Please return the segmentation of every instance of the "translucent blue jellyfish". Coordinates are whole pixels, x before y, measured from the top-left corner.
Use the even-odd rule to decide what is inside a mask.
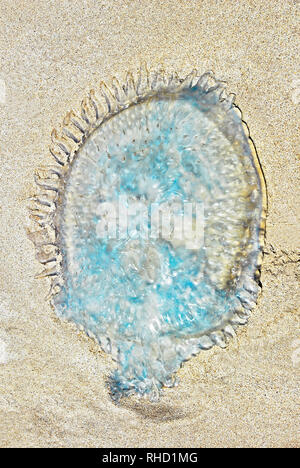
[[[210,72],[198,77],[196,70],[182,80],[176,74],[150,73],[144,68],[135,78],[129,73],[124,87],[114,78],[110,89],[103,83],[83,101],[79,116],[72,112],[67,115],[59,135],[54,131],[50,151],[56,162],[52,167],[38,170],[36,176],[39,191],[32,201],[32,216],[40,227],[29,234],[37,248],[37,259],[46,266],[40,276],[51,276],[51,303],[59,316],[75,323],[112,355],[117,367],[109,379],[110,393],[115,400],[136,393],[156,401],[163,387],[176,385],[175,374],[184,361],[215,344],[224,347],[238,325],[245,324],[257,300],[264,233],[266,198],[264,181],[255,150],[239,110],[225,92],[223,82],[216,81]]]

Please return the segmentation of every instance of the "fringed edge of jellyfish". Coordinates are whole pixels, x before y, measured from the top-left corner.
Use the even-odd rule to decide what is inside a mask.
[[[245,271],[239,281],[244,293],[235,312],[226,325],[203,336],[188,339],[191,349],[183,363],[201,350],[208,350],[215,345],[225,348],[229,339],[235,336],[235,331],[238,326],[246,324],[260,289],[259,283],[264,244],[267,203],[266,184],[254,144],[250,136],[249,129],[243,119],[241,111],[234,103],[235,95],[225,93],[226,84],[216,79],[211,71],[200,75],[195,69],[182,80],[175,72],[167,74],[162,67],[157,70],[148,71],[147,66],[143,64],[135,77],[130,72],[126,74],[125,84],[121,85],[117,78],[112,78],[110,87],[102,81],[97,90],[91,90],[87,97],[83,99],[79,112],[70,111],[64,119],[60,131],[53,130],[51,136],[50,153],[54,161],[53,165],[36,169],[35,176],[37,190],[35,196],[31,197],[29,207],[30,217],[35,227],[28,228],[28,237],[34,243],[36,250],[36,259],[43,265],[43,269],[36,278],[50,277],[51,281],[50,291],[47,297],[54,309],[53,298],[59,293],[64,284],[63,258],[60,249],[60,219],[65,185],[78,150],[93,131],[109,118],[132,105],[152,97],[161,91],[174,93],[197,86],[202,93],[214,93],[225,111],[235,110],[242,123],[252,153],[252,157],[259,177],[262,197],[262,208],[259,235],[260,252],[256,264],[256,271],[253,278]],[[112,354],[113,360],[118,361],[118,350],[108,337],[97,337],[82,325],[76,325],[80,330],[84,330],[88,336],[96,340],[104,351]],[[111,377],[109,383],[112,396],[116,401],[122,396],[129,395],[137,391],[134,385],[129,386]],[[152,400],[156,400],[163,386],[173,386],[177,382],[174,378],[176,371],[170,376],[169,383],[163,382],[158,387],[154,382],[152,391],[146,390],[142,396],[148,394]]]

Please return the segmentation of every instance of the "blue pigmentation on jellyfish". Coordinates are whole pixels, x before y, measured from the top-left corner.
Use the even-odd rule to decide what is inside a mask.
[[[74,162],[66,185],[61,220],[61,237],[64,273],[64,287],[54,299],[56,309],[60,315],[75,322],[96,338],[107,352],[111,352],[118,366],[110,378],[111,393],[115,399],[135,392],[156,399],[163,386],[174,385],[174,374],[185,360],[213,341],[214,333],[225,329],[237,312],[256,300],[257,289],[254,277],[259,249],[259,224],[261,212],[261,196],[258,176],[252,160],[251,152],[239,120],[233,111],[225,111],[214,93],[206,94],[196,87],[176,95],[162,94],[134,105],[112,117],[95,130],[80,149]],[[195,247],[189,248],[189,239],[151,238],[149,233],[151,226],[150,207],[175,204],[182,207],[186,202],[203,206],[203,242]],[[135,228],[124,236],[118,236],[118,226],[114,235],[100,237],[98,228],[103,218],[98,206],[105,201],[115,207],[115,216],[120,208],[120,198],[126,201],[126,209],[134,202],[143,207],[149,215],[144,225],[149,235],[141,235],[141,227],[134,218],[130,222]]]

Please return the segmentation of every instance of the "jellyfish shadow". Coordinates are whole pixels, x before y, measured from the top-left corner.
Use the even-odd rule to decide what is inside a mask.
[[[121,408],[131,411],[144,418],[149,419],[156,422],[169,422],[184,419],[188,417],[192,412],[185,410],[181,407],[170,405],[163,403],[158,403],[154,404],[148,401],[140,402],[135,400],[127,399],[123,399],[119,404]]]

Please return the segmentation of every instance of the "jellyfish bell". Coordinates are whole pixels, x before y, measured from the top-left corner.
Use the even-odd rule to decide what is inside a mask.
[[[225,93],[224,85],[209,73],[199,76],[195,70],[183,80],[175,74],[149,73],[146,68],[140,70],[136,79],[129,73],[123,86],[114,78],[110,87],[103,83],[82,102],[80,116],[72,112],[65,118],[60,135],[53,131],[50,151],[56,164],[36,174],[38,192],[32,202],[31,215],[40,228],[28,234],[37,247],[37,258],[45,266],[41,276],[51,276],[51,302],[58,316],[71,320],[97,341],[105,351],[111,353],[118,366],[109,378],[111,394],[115,400],[136,393],[157,401],[163,387],[176,385],[175,373],[183,362],[203,349],[208,349],[215,345],[224,347],[239,325],[245,324],[257,300],[266,215],[266,190],[263,176],[255,149],[239,110],[233,103],[233,96]]]

